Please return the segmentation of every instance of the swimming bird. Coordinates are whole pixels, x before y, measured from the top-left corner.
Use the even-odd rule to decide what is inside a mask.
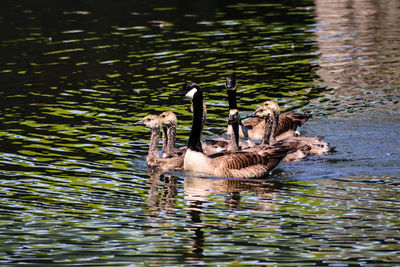
[[[179,156],[186,151],[186,147],[182,147],[178,149],[175,148],[176,140],[177,119],[176,114],[170,111],[166,111],[159,115],[159,119],[163,130],[163,136],[162,140],[163,144],[162,149],[162,158],[167,158],[177,156]]]
[[[182,170],[183,168],[184,153],[181,155],[168,158],[159,158],[158,145],[160,138],[160,129],[161,125],[160,121],[159,116],[153,115],[147,115],[141,120],[135,123],[135,125],[141,125],[146,127],[150,129],[151,131],[150,143],[148,153],[146,160],[147,166],[153,168],[158,168],[163,171],[174,170]]]
[[[281,145],[291,147],[292,151],[284,158],[284,162],[292,161],[301,159],[309,155],[321,155],[326,154],[329,150],[328,144],[317,137],[296,136],[293,130],[290,130],[294,133],[291,135],[281,135],[278,137],[276,137],[277,127],[277,116],[276,112],[279,113],[279,109],[275,110],[265,105],[262,105],[249,115],[254,116],[265,119],[266,127],[262,141],[263,146],[266,144],[273,145],[277,144]]]
[[[300,127],[312,117],[312,115],[289,112],[280,113],[280,108],[277,102],[272,100],[268,100],[270,101],[266,101],[262,104],[272,109],[274,112],[277,122],[276,136],[279,136],[283,134],[288,131],[295,131],[297,135],[300,135]]]
[[[230,74],[225,77],[225,86],[227,91],[229,107],[229,110],[238,109],[237,107],[236,96],[237,82],[235,74]],[[251,121],[243,123],[240,119],[239,124],[239,137],[242,138],[249,138],[249,137],[253,139],[253,127],[252,129],[253,123],[258,123],[263,120],[256,118],[252,118],[254,119],[250,119]],[[232,126],[229,124],[226,131],[228,136],[232,134]]]
[[[261,150],[257,152],[245,152],[241,151],[233,152],[223,152],[211,155],[204,154],[201,143],[202,122],[203,104],[203,89],[196,83],[186,83],[180,90],[171,95],[176,95],[185,96],[191,99],[193,104],[193,114],[192,127],[190,133],[184,160],[184,170],[189,171],[201,172],[209,175],[230,178],[263,178],[268,176],[269,172],[278,165],[281,160],[285,157],[289,150],[288,148],[281,146],[277,146],[273,148]]]

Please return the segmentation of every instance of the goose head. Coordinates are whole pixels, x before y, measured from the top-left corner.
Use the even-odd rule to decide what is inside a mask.
[[[171,94],[171,95],[175,96],[176,95],[185,96],[191,99],[193,99],[199,96],[203,97],[202,96],[202,90],[200,86],[196,83],[190,82],[186,82],[180,90]]]
[[[267,107],[271,109],[274,113],[275,114],[279,114],[280,112],[280,108],[277,102],[272,100],[268,100],[270,101],[265,101],[262,105]]]
[[[274,114],[274,110],[265,105],[262,105],[256,109],[255,111],[250,114],[249,113],[249,117],[269,118],[271,118]]]
[[[164,127],[173,126],[171,125],[176,125],[177,121],[177,117],[176,116],[173,112],[169,111],[166,111],[159,115],[159,119],[162,126]]]
[[[231,125],[235,123],[239,123],[240,119],[239,111],[236,109],[230,109],[229,112],[228,124],[232,124]]]
[[[159,117],[155,115],[147,115],[141,120],[135,123],[134,125],[141,125],[146,127],[150,129],[155,129],[160,128],[160,126]]]
[[[228,75],[224,78],[226,79],[225,85],[227,90],[236,90],[237,86],[237,83],[235,74],[230,74],[232,75]]]

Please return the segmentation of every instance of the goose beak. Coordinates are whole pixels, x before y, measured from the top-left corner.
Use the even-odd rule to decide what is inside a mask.
[[[255,111],[251,113],[247,116],[250,117],[259,117],[255,114],[258,112]]]
[[[137,121],[136,123],[133,124],[136,125],[144,125],[144,121],[143,120],[139,120],[141,121]]]
[[[228,91],[229,90],[236,90],[237,85],[236,81],[235,74],[230,75],[226,76],[226,81],[225,85]]]
[[[228,91],[229,90],[236,90],[236,81],[234,80],[226,79],[226,81],[225,85]]]

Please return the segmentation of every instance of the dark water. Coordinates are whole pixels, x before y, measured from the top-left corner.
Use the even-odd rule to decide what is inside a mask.
[[[0,5],[0,173],[0,266],[27,264],[126,266],[187,265],[244,265],[391,266],[400,264],[400,189],[400,117],[399,90],[400,4],[395,0],[274,2],[242,1],[40,1],[3,1]],[[178,144],[185,145],[192,115],[185,110],[189,100],[168,97],[187,80],[198,82],[204,87],[209,112],[205,132],[206,137],[216,135],[226,124],[227,105],[223,77],[233,71],[239,78],[239,106],[244,116],[266,99],[275,99],[286,109],[294,109],[315,115],[303,128],[303,135],[318,135],[335,147],[330,155],[278,166],[269,180],[243,181],[186,176],[184,172],[162,174],[148,173],[145,161],[150,131],[132,124],[147,114],[171,110],[178,114]]]

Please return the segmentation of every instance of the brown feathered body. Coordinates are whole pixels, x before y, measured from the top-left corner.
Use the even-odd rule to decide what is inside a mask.
[[[288,131],[296,131],[296,135],[298,135],[299,126],[300,127],[312,116],[307,114],[300,114],[292,112],[286,112],[279,115],[278,122],[276,133],[277,138],[278,137],[283,134],[284,134]],[[239,138],[248,138],[257,140],[261,140],[263,137],[266,125],[262,118],[252,118],[242,122],[242,124],[239,129]],[[229,135],[233,132],[231,126],[228,126],[227,130],[227,134]]]
[[[284,147],[277,147],[266,150],[258,150],[258,152],[247,152],[243,151],[218,153],[213,155],[208,156],[203,153],[195,151],[189,149],[185,155],[184,166],[184,170],[194,171],[208,174],[213,176],[229,178],[240,178],[244,179],[255,178],[263,178],[267,177],[272,169],[276,167],[279,163],[286,155],[289,149]]]
[[[260,105],[250,116],[257,116],[263,119],[266,125],[266,126],[262,141],[262,144],[268,144],[272,145],[277,144],[292,148],[290,152],[283,160],[284,162],[295,161],[304,158],[309,155],[322,155],[328,152],[329,148],[328,144],[317,137],[309,137],[297,136],[295,131],[292,129],[283,133],[280,136],[276,137],[277,127],[277,123],[276,119],[279,115],[279,108],[277,109],[272,108],[267,105]]]

